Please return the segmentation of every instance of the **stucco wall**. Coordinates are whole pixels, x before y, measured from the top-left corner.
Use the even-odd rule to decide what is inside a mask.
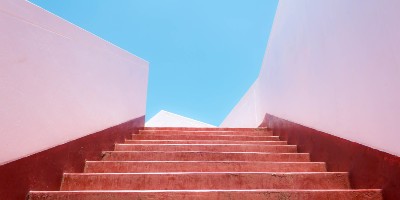
[[[186,117],[173,113],[166,111],[162,110],[159,112],[145,123],[145,127],[195,127],[202,128],[211,127],[215,127],[215,126],[193,119]]]
[[[1,29],[0,44],[0,165],[101,130],[145,115],[148,69],[148,62],[141,59],[47,12],[26,1],[20,0],[1,0],[0,5],[0,25]]]
[[[246,94],[256,96],[243,98],[220,126],[227,127],[236,126],[235,121],[241,120],[247,127],[255,127],[259,125],[266,113],[356,142],[396,155],[400,155],[398,119],[400,119],[400,31],[399,21],[400,17],[400,2],[389,0],[380,1],[370,0],[329,0],[323,1],[301,0],[292,1],[288,0],[280,0],[260,74],[255,84],[259,86],[253,92]],[[243,104],[256,104],[257,109],[250,117],[242,114],[242,110],[236,110]]]
[[[258,95],[259,91],[258,86],[259,86],[259,82],[257,79],[241,99],[235,106],[221,124],[220,127],[234,127],[251,128],[258,127],[263,120],[263,113],[257,108],[259,105],[259,99]]]

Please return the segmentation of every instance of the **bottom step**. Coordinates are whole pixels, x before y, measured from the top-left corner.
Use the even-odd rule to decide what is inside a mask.
[[[112,199],[124,200],[165,199],[196,200],[223,199],[227,199],[231,200],[235,199],[239,200],[246,199],[258,199],[279,200],[283,199],[288,200],[334,200],[338,199],[345,200],[382,200],[381,190],[231,190],[179,190],[158,190],[154,191],[149,190],[145,191],[86,191],[42,192],[38,192],[34,191],[29,193],[28,200],[69,200],[73,199],[86,200],[114,200]]]

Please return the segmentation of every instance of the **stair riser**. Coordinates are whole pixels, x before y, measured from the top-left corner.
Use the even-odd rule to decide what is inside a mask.
[[[201,135],[238,135],[257,136],[273,136],[273,133],[270,131],[223,131],[188,131],[160,130],[141,130],[140,129],[139,134],[154,134],[158,135],[163,134],[173,134],[178,134]]]
[[[189,127],[144,127],[144,130],[166,130],[185,131],[265,131],[270,129],[264,128],[216,128],[207,128]]]
[[[309,154],[268,154],[246,153],[219,153],[197,152],[104,152],[102,161],[253,161],[276,162],[310,162]]]
[[[229,140],[225,141],[221,140],[127,140],[123,143],[128,144],[252,144],[257,145],[255,144],[264,145],[287,145],[287,141],[235,141]]]
[[[61,190],[161,190],[173,190],[230,189],[349,189],[348,173],[291,173],[285,174],[275,173],[174,173],[172,174],[168,173],[166,174],[64,174]]]
[[[271,163],[249,162],[86,162],[85,173],[124,173],[157,172],[243,172],[247,171],[258,172],[326,172],[326,168],[324,163]]]
[[[260,152],[283,153],[297,153],[297,146],[292,146],[286,145],[280,146],[276,145],[272,146],[264,145],[142,145],[122,144],[118,144],[114,147],[116,151],[203,151],[226,152]]]
[[[199,200],[222,199],[236,200],[251,199],[285,200],[335,200],[339,199],[358,200],[383,200],[381,191],[377,190],[372,190],[368,191],[362,190],[364,191],[241,191],[207,192],[103,192],[99,193],[91,192],[86,193],[82,192],[34,192],[29,195],[29,200],[46,200],[50,199],[55,200],[73,200],[77,199],[82,200],[122,200],[145,199],[154,199],[173,200],[177,199],[184,200]]]
[[[132,140],[224,140],[245,141],[279,141],[279,137],[275,136],[242,136],[222,135],[218,136],[198,135],[169,135],[165,134],[163,135],[159,135],[147,134],[149,135],[141,134],[133,135],[132,136]]]

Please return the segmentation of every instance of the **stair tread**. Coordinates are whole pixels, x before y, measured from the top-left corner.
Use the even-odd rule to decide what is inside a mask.
[[[91,176],[96,175],[100,176],[111,175],[166,175],[164,174],[173,175],[186,175],[190,174],[197,175],[202,175],[207,174],[211,175],[228,174],[258,174],[280,176],[280,175],[284,176],[289,175],[309,175],[307,174],[314,175],[348,175],[348,172],[255,172],[247,171],[245,172],[140,172],[134,173],[136,172],[122,173],[64,173],[64,175],[85,176]]]
[[[98,161],[100,162],[86,162],[85,169],[85,173],[118,173],[141,172],[241,172],[246,171],[269,172],[326,172],[326,167],[325,163],[299,162],[286,162],[288,163],[280,162],[131,162],[127,161],[117,162],[119,161],[104,162]]]
[[[227,145],[223,144],[209,144],[211,145],[203,144],[115,144],[115,150],[118,151],[178,151],[205,151],[224,152],[228,151],[247,152],[274,152],[289,153],[293,153],[297,152],[297,145],[245,145],[231,144]]]
[[[253,137],[257,138],[262,137],[272,137],[276,138],[280,136],[272,135],[254,135],[236,134],[224,134],[224,132],[217,132],[219,133],[215,135],[203,134],[190,134],[186,133],[182,132],[184,133],[165,134],[159,133],[147,133],[137,134],[133,134],[134,136],[141,135],[146,136],[150,135],[165,136],[174,136],[178,135],[193,136],[229,136],[236,137],[240,136],[249,137]]]
[[[255,152],[225,152],[203,151],[139,151],[103,151],[103,160],[143,160],[141,161],[150,160],[155,160],[166,161],[170,160],[191,161],[253,161],[292,161],[305,162],[310,161],[310,157],[308,153],[277,153]]]
[[[279,136],[259,136],[237,135],[216,135],[196,134],[132,134],[132,140],[164,140],[162,139],[171,140],[233,140],[238,141],[242,140],[249,141],[279,141]]]
[[[347,172],[280,172],[273,173],[267,172],[158,172],[150,173],[146,172],[144,173],[65,173],[62,185],[60,190],[67,190],[84,189],[88,190],[97,189],[265,189],[269,188],[282,189],[349,189],[350,187]]]
[[[297,153],[299,152],[291,153],[278,153],[260,152],[239,152],[227,151],[223,152],[207,151],[196,150],[192,151],[103,151],[103,153],[115,153],[126,152],[151,153],[151,152],[158,153],[200,153],[219,154],[269,154],[292,154],[290,155],[296,154],[305,155],[309,155],[309,153]]]
[[[303,164],[307,163],[320,164],[325,164],[325,162],[278,162],[258,161],[86,161],[86,163],[228,163],[226,164],[233,163],[242,163],[269,164]]]
[[[114,192],[118,193],[123,192],[225,192],[240,191],[247,192],[272,191],[276,191],[280,192],[285,191],[308,191],[312,192],[331,191],[338,191],[342,192],[351,191],[382,191],[382,189],[209,189],[205,190],[200,189],[196,190],[83,190],[61,191],[29,191],[32,193],[39,193],[44,192],[53,193],[67,193],[82,192],[86,193],[101,192]]]
[[[144,130],[178,130],[182,131],[187,130],[211,130],[209,131],[216,130],[229,130],[238,131],[255,130],[259,130],[261,131],[266,130],[270,130],[270,129],[262,127],[260,128],[228,128],[210,127],[144,127],[143,131]]]
[[[196,134],[203,135],[239,135],[258,136],[271,136],[274,134],[270,131],[235,131],[223,130],[225,131],[217,130],[207,130],[209,131],[201,130],[187,130],[183,131],[171,130],[141,130],[140,129],[139,134],[191,134],[198,135]]]
[[[278,145],[262,144],[130,144],[122,143],[118,143],[114,145],[125,146],[186,146],[190,147],[199,146],[251,146],[270,147],[297,147],[297,145],[284,145],[276,144]]]
[[[232,200],[251,199],[274,199],[278,200],[287,199],[299,199],[318,200],[323,199],[332,200],[341,199],[364,200],[382,200],[382,191],[374,189],[365,189],[329,190],[275,190],[258,189],[256,190],[103,190],[81,191],[45,191],[39,192],[35,191],[31,191],[29,195],[29,200],[41,200],[51,198],[64,199],[68,200],[72,199],[97,200],[108,200],[112,198],[120,200],[143,199],[176,199],[191,200],[228,199]]]
[[[231,140],[125,140],[124,144],[129,144],[131,143],[135,144],[140,143],[145,144],[149,143],[150,144],[160,144],[158,143],[167,144],[287,144],[287,141],[280,140],[276,141],[251,141],[237,140],[239,141]]]

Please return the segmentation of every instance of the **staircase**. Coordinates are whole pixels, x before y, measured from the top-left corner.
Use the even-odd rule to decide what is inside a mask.
[[[65,173],[62,182],[60,191],[31,191],[28,195],[28,199],[33,200],[55,199],[60,200],[89,200],[176,199],[271,199],[288,200],[301,199],[351,199],[355,200],[382,199],[381,190],[375,189],[352,190],[350,185],[348,172],[327,172],[324,162],[311,162],[309,154],[305,153],[298,153],[296,145],[288,145],[286,141],[282,141],[270,131],[264,128],[251,129],[241,128],[146,128],[138,134],[133,135],[131,140],[126,140],[124,144],[115,144],[115,151],[104,151],[102,161],[87,161],[85,166],[84,173]]]

